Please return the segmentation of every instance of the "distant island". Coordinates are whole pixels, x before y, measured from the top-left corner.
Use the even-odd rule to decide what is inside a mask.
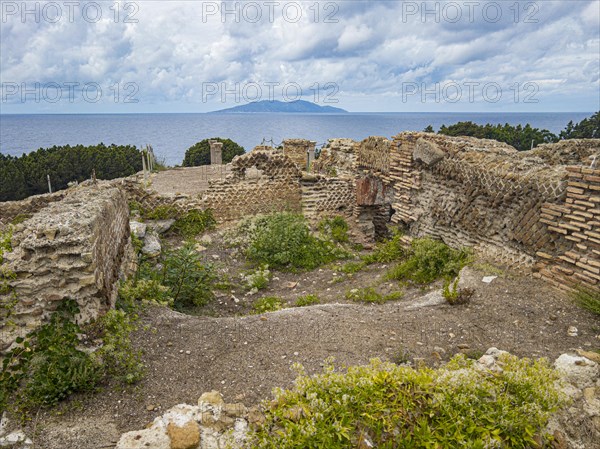
[[[321,106],[317,104],[306,101],[300,100],[289,102],[263,100],[221,110],[210,112],[212,114],[243,113],[349,113],[346,110],[329,106]]]

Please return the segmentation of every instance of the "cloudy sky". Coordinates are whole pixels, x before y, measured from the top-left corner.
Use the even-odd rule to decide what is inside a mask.
[[[88,2],[80,1],[28,2],[2,0],[0,75],[3,113],[58,112],[205,112],[257,100],[277,99],[287,101],[302,99],[363,112],[394,111],[597,111],[600,107],[600,1],[428,1],[263,1],[225,2],[179,1]]]

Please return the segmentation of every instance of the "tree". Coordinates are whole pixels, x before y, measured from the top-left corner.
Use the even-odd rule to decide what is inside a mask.
[[[600,138],[600,110],[590,117],[583,120],[575,125],[571,120],[567,125],[565,130],[561,131],[559,137],[563,140],[568,139],[591,138]]]
[[[223,143],[222,152],[222,159],[223,163],[230,163],[235,156],[245,154],[245,149],[230,139],[216,138],[205,139],[192,146],[186,151],[182,166],[187,167],[191,167],[211,164],[210,155],[210,146],[209,141],[217,141]]]

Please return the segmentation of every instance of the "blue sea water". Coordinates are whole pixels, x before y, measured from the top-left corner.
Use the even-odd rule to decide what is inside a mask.
[[[324,144],[328,138],[344,137],[361,140],[371,135],[390,137],[402,131],[419,131],[431,124],[436,130],[443,124],[448,125],[469,120],[479,124],[492,123],[527,124],[556,133],[560,132],[570,120],[576,122],[590,116],[591,113],[360,113],[338,114],[183,114],[96,114],[0,115],[0,153],[17,155],[56,145],[97,144],[101,142],[108,144],[152,145],[158,158],[170,165],[180,164],[188,147],[205,138],[218,137],[228,137],[239,143],[248,151],[266,139],[277,144],[287,138],[306,138]]]

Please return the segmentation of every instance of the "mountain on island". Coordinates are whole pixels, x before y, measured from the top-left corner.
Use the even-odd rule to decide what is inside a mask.
[[[329,106],[321,106],[317,104],[306,101],[300,100],[289,102],[263,100],[263,101],[252,102],[247,104],[221,110],[210,112],[215,114],[228,113],[348,113],[346,110]]]

